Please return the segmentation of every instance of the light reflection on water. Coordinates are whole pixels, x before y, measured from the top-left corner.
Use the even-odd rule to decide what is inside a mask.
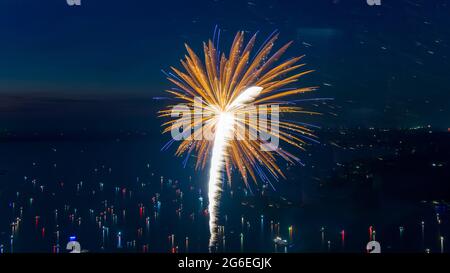
[[[209,243],[207,200],[203,183],[204,178],[191,173],[192,178],[186,177],[189,171],[180,167],[163,165],[162,154],[153,155],[148,152],[152,144],[144,141],[105,142],[10,143],[0,145],[9,158],[1,157],[0,164],[6,172],[1,178],[0,213],[5,216],[0,219],[0,250],[7,252],[64,252],[70,236],[76,235],[83,249],[93,252],[188,252],[207,252]],[[428,204],[413,204],[395,205],[395,212],[391,211],[392,218],[383,213],[390,208],[386,199],[384,208],[369,211],[338,204],[326,204],[284,205],[274,192],[272,204],[281,204],[279,208],[267,206],[266,198],[252,197],[236,187],[233,191],[225,190],[221,202],[216,251],[235,252],[340,252],[344,251],[359,252],[363,251],[368,240],[367,229],[372,224],[377,232],[377,237],[388,252],[402,250],[422,252],[423,248],[430,248],[432,252],[440,252],[440,234],[446,237],[448,210],[440,213],[441,224],[437,226],[434,208]],[[288,240],[288,246],[277,246],[273,241],[276,236]],[[340,233],[344,228],[346,235],[344,244]],[[403,226],[401,238],[399,234],[399,226]],[[50,148],[57,147],[57,153]]]

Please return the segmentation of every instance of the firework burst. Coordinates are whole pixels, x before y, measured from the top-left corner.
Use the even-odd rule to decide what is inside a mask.
[[[255,182],[259,179],[269,182],[267,172],[275,179],[284,176],[276,161],[276,155],[293,164],[301,162],[298,158],[285,150],[270,143],[268,139],[275,138],[302,150],[307,142],[316,138],[310,126],[301,123],[272,118],[275,114],[282,113],[319,114],[315,112],[308,111],[288,100],[292,96],[312,91],[317,87],[290,87],[302,76],[312,72],[312,70],[299,70],[306,64],[300,63],[302,56],[279,62],[280,58],[285,52],[292,42],[288,43],[271,54],[279,34],[272,34],[252,56],[252,51],[255,45],[256,33],[245,45],[244,40],[244,32],[237,32],[228,55],[219,52],[214,40],[203,44],[204,62],[200,59],[187,44],[186,48],[188,53],[181,62],[184,71],[171,67],[173,71],[168,74],[168,79],[177,87],[166,91],[191,111],[193,115],[173,117],[173,105],[159,112],[161,117],[171,117],[171,119],[163,124],[165,133],[172,131],[175,125],[183,124],[183,131],[195,131],[182,139],[175,154],[179,156],[186,154],[187,159],[192,152],[197,154],[196,168],[204,168],[209,161],[210,165],[208,189],[210,222],[210,246],[214,245],[216,240],[217,216],[218,203],[221,189],[223,172],[225,172],[230,183],[233,168],[238,170],[247,186],[250,178]],[[264,109],[268,115],[260,115],[260,109]],[[210,132],[212,137],[204,137],[205,132]],[[253,121],[252,116],[258,118],[259,124]],[[273,126],[261,126],[261,121]],[[259,138],[262,133],[270,138]],[[265,145],[269,145],[270,149],[261,149]]]

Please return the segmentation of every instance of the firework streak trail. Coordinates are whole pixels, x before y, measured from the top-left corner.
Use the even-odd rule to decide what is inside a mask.
[[[276,161],[276,155],[291,164],[303,164],[299,158],[278,146],[278,140],[304,151],[308,142],[316,142],[313,127],[307,123],[287,120],[273,120],[273,114],[297,114],[312,115],[320,114],[297,105],[303,100],[290,100],[288,97],[313,91],[318,87],[299,87],[291,86],[303,76],[314,70],[297,71],[306,64],[299,63],[303,56],[279,61],[292,42],[286,44],[271,54],[279,34],[274,31],[254,54],[250,53],[255,46],[256,34],[245,44],[243,31],[236,33],[228,55],[218,50],[218,41],[210,40],[203,44],[204,61],[186,44],[187,54],[181,62],[183,71],[171,66],[172,72],[165,73],[167,77],[176,87],[166,91],[171,95],[169,100],[180,102],[176,105],[170,105],[165,109],[160,111],[160,117],[171,118],[163,124],[164,132],[178,133],[180,123],[184,132],[194,131],[194,135],[181,139],[176,152],[177,156],[185,155],[184,165],[193,151],[197,156],[196,169],[205,168],[209,161],[210,166],[208,188],[209,202],[208,206],[210,230],[210,246],[214,246],[217,238],[218,206],[222,185],[222,177],[226,174],[230,184],[232,170],[236,169],[241,175],[242,180],[247,187],[250,179],[256,183],[260,180],[271,185],[269,177],[277,181],[279,177],[286,178]],[[257,116],[258,122],[271,122],[271,129],[266,126],[258,126],[254,120],[243,118],[244,114]],[[185,116],[181,113],[174,115],[173,109],[180,105],[184,105],[185,112],[194,112],[194,119],[191,114]],[[212,137],[203,137],[202,131],[213,132]],[[250,128],[249,138],[243,132],[243,128]],[[173,138],[161,150],[165,150],[174,142]],[[256,137],[256,132],[269,137],[261,139]],[[259,115],[259,108],[269,110],[263,115]],[[201,106],[195,105],[198,100],[202,102]],[[273,139],[277,140],[276,144],[272,143]],[[219,34],[214,36],[218,40]],[[202,130],[196,131],[199,126]],[[273,130],[274,125],[277,129]]]
[[[208,208],[210,216],[209,222],[210,234],[211,235],[209,243],[210,247],[214,246],[217,239],[217,234],[218,206],[220,197],[222,181],[221,182],[222,173],[226,157],[226,149],[229,141],[234,135],[235,116],[233,110],[237,108],[242,108],[254,100],[257,95],[261,92],[262,88],[258,87],[250,87],[245,90],[237,99],[230,104],[226,111],[220,113],[217,122],[212,153],[211,164],[209,173],[208,194],[209,203]]]

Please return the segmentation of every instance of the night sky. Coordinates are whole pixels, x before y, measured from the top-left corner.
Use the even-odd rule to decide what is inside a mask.
[[[165,91],[173,87],[164,74],[171,66],[182,68],[180,61],[186,53],[185,42],[202,57],[202,43],[213,37],[215,29],[220,28],[220,51],[227,52],[236,32],[242,30],[248,38],[258,31],[256,50],[275,30],[280,33],[275,49],[290,41],[294,42],[282,59],[305,55],[305,70],[316,70],[297,81],[296,87],[320,86],[317,91],[291,98],[296,100],[318,98],[323,100],[300,102],[300,106],[324,115],[297,115],[291,119],[310,124],[319,140],[305,143],[306,151],[298,151],[283,141],[280,147],[300,158],[302,164],[292,165],[280,160],[279,165],[287,179],[261,179],[245,187],[239,172],[234,171],[232,184],[224,183],[220,209],[226,226],[227,251],[272,252],[274,245],[273,223],[282,231],[277,234],[290,240],[289,252],[308,251],[364,251],[368,228],[374,226],[387,252],[417,251],[448,252],[449,246],[450,115],[450,0],[381,0],[381,6],[369,6],[366,0],[183,0],[156,1],[146,0],[81,0],[81,6],[69,6],[65,0],[0,0],[0,179],[0,252],[56,251],[58,243],[63,247],[71,235],[77,235],[85,248],[91,251],[140,251],[161,252],[173,251],[175,245],[166,239],[172,234],[181,251],[187,250],[185,238],[190,237],[191,251],[207,251],[209,237],[207,203],[207,170],[195,170],[196,154],[185,153],[185,157],[175,158],[176,143],[167,149],[162,148],[171,139],[169,134],[161,135],[163,121],[157,114],[172,101],[157,99],[168,95]],[[117,244],[116,235],[124,233],[125,250]],[[101,238],[106,226],[111,228],[111,238]],[[319,238],[326,226],[328,246]],[[16,223],[22,221],[24,229],[15,231]],[[57,230],[61,232],[61,242],[53,236]],[[345,244],[342,235],[344,230],[349,236]],[[288,233],[294,226],[294,238]],[[114,215],[120,218],[114,224]]]
[[[172,65],[180,67],[179,60],[185,55],[184,42],[189,43],[198,53],[203,42],[212,36],[216,25],[222,29],[220,45],[226,51],[237,30],[247,31],[247,37],[258,30],[260,43],[276,29],[280,32],[279,46],[293,39],[294,45],[287,51],[286,58],[304,54],[309,68],[317,71],[300,81],[300,85],[321,85],[313,97],[333,97],[332,108],[321,109],[325,114],[320,124],[333,127],[377,127],[400,128],[429,124],[442,130],[450,127],[450,79],[449,75],[450,1],[402,0],[382,0],[381,6],[368,6],[365,0],[283,1],[226,1],[222,0],[194,1],[82,0],[81,6],[68,6],[65,0],[32,1],[20,0],[1,0],[0,5],[0,122],[2,131],[18,131],[35,132],[91,129],[95,131],[110,130],[147,129],[158,123],[155,112],[163,107],[162,102],[153,100],[154,96],[164,96],[164,90],[171,87],[161,70],[166,70]]]

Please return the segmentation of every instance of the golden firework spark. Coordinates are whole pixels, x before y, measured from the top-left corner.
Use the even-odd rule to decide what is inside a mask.
[[[235,37],[228,56],[224,53],[220,54],[211,40],[203,44],[204,62],[200,59],[187,44],[186,48],[188,53],[181,62],[184,71],[171,67],[172,71],[167,78],[177,87],[166,91],[192,111],[192,116],[173,117],[172,112],[174,104],[159,113],[161,117],[172,117],[172,119],[164,123],[163,133],[170,132],[175,124],[185,123],[183,130],[191,130],[195,132],[180,143],[175,154],[179,156],[193,152],[197,154],[196,168],[204,168],[210,160],[209,196],[210,227],[212,236],[216,225],[216,209],[221,187],[221,173],[224,168],[230,181],[233,168],[237,168],[246,185],[250,176],[256,183],[257,176],[268,179],[263,168],[275,178],[284,177],[283,173],[276,163],[277,154],[290,163],[297,163],[299,159],[280,147],[270,150],[261,149],[262,145],[267,144],[267,139],[258,138],[255,131],[278,139],[304,151],[306,139],[314,139],[315,135],[310,127],[294,122],[270,119],[274,108],[281,113],[319,114],[304,109],[288,101],[289,97],[315,90],[317,87],[306,87],[300,88],[290,87],[302,77],[314,70],[298,71],[306,64],[300,63],[303,56],[288,59],[277,64],[292,42],[287,43],[271,55],[278,34],[271,35],[253,57],[251,53],[255,44],[256,34],[244,45],[244,32],[238,32]],[[246,116],[257,115],[258,119],[276,126],[280,130],[271,130],[269,126],[260,126]],[[260,108],[268,110],[268,116],[258,116]],[[213,133],[213,138],[203,138],[204,131]],[[199,107],[198,98],[203,102]],[[251,130],[238,130],[246,127]],[[203,130],[194,130],[200,126]]]

